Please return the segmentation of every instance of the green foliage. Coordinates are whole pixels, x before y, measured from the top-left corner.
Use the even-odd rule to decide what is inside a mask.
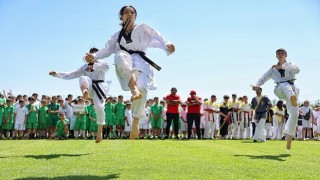
[[[192,140],[188,141],[176,140],[138,140],[134,141],[126,140],[105,140],[98,144],[88,140],[17,140],[13,141],[0,140],[0,165],[1,179],[78,179],[114,179],[118,178],[123,179],[318,179],[318,172],[320,146],[318,141],[294,141],[292,147],[291,156],[286,152],[284,141],[268,141],[264,143],[253,143],[249,140],[238,141],[234,140]]]

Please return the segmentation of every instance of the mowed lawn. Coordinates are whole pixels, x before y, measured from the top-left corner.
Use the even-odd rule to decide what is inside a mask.
[[[320,155],[320,141],[294,141],[290,156],[285,149],[285,141],[270,141],[263,143],[254,143],[250,140],[157,140],[105,140],[98,144],[91,140],[0,140],[0,179],[88,179],[202,179],[319,179]]]

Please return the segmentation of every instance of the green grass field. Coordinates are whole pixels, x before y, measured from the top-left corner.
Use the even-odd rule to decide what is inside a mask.
[[[284,141],[270,141],[263,143],[253,143],[249,140],[238,141],[234,140],[191,140],[187,141],[177,140],[138,140],[134,141],[126,140],[104,140],[99,145],[90,140],[0,140],[0,174],[1,180],[8,179],[112,179],[120,178],[121,179],[319,179],[320,147],[320,141],[294,141],[290,155],[287,154]]]

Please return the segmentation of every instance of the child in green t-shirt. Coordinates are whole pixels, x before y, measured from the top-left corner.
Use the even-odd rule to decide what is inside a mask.
[[[34,104],[35,100],[33,97],[30,97],[28,98],[29,104],[26,106],[28,110],[27,125],[26,123],[27,133],[28,134],[30,139],[34,139],[35,138],[35,134],[38,126],[38,116],[39,108],[38,106]]]
[[[113,138],[113,128],[115,124],[114,115],[114,109],[115,107],[113,103],[112,105],[112,101],[113,99],[111,96],[107,98],[107,103],[106,101],[104,112],[105,110],[105,119],[106,125],[105,125],[107,129],[105,132],[105,135],[106,137],[109,136],[109,138]]]
[[[93,108],[89,113],[88,119],[92,122],[90,122],[90,126],[91,138],[94,139],[95,139],[97,134],[98,128],[97,119],[96,119],[97,117],[95,109]]]
[[[154,97],[154,104],[150,107],[151,115],[151,123],[153,138],[157,136],[158,137],[160,137],[161,129],[162,117],[163,107],[160,103],[159,105],[159,99],[158,97]]]
[[[39,123],[39,128],[40,138],[42,139],[47,137],[48,127],[48,107],[45,105],[47,105],[47,101],[46,100],[42,100],[41,103],[41,108],[39,110],[39,118],[38,116]]]
[[[119,103],[115,104],[115,121],[116,129],[118,133],[117,135],[119,139],[121,136],[121,135],[123,132],[125,124],[125,114],[126,106],[123,102],[123,97],[124,96],[120,95],[118,97],[118,102]]]
[[[66,139],[68,134],[69,129],[68,128],[69,121],[70,120],[66,119],[66,116],[64,112],[60,112],[59,115],[59,119],[55,127],[55,134],[54,132],[51,136],[52,139],[56,138],[61,139]]]
[[[3,123],[2,127],[4,131],[5,138],[9,138],[12,134],[13,129],[14,117],[14,105],[13,107],[11,99],[6,99],[6,104],[4,108],[4,111],[2,119],[3,119]]]
[[[5,98],[3,97],[5,96],[0,93],[0,138],[2,138],[3,123],[3,115],[6,102]]]
[[[88,114],[86,118],[86,134],[90,135],[91,122],[92,122],[89,117],[89,116],[92,110],[93,112],[94,108],[94,103],[93,99],[88,99],[90,100],[86,100],[85,103],[86,106],[88,111]]]
[[[60,106],[57,102],[57,98],[56,96],[52,96],[52,98],[51,102],[48,106],[48,115],[49,113],[48,124],[49,132],[50,134],[54,132],[56,124],[59,119],[58,113],[59,113]]]
[[[82,138],[85,138],[86,123],[86,119],[88,112],[87,108],[84,103],[84,101],[81,97],[78,101],[79,106],[80,105],[83,105],[84,107],[84,111],[82,112],[74,112],[74,113],[76,117],[76,121],[74,127],[75,134],[75,138],[77,139],[80,137],[78,137],[81,129],[82,134]]]

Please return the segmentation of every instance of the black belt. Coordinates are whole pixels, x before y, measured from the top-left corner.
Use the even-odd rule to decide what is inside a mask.
[[[289,83],[290,85],[294,85],[294,81],[292,80],[288,80],[290,81],[278,82],[277,85],[284,83]]]
[[[120,41],[122,37],[124,34],[124,32],[127,27],[130,23],[131,20],[127,19],[125,23],[123,23],[122,28],[120,32],[118,37],[118,41],[117,41],[121,50],[123,50],[129,53],[130,54],[139,54],[141,57],[142,58],[148,63],[152,66],[159,71],[161,70],[161,67],[157,65],[157,64],[147,57],[143,51],[136,51],[128,50],[120,44]]]
[[[99,83],[103,83],[105,81],[103,80],[92,80],[92,87],[95,92],[101,101],[102,100],[103,100],[102,96],[106,99],[107,99],[105,94],[101,88],[100,89]]]
[[[130,54],[139,54],[141,57],[143,59],[152,66],[159,71],[161,70],[161,67],[157,65],[157,64],[147,57],[143,51],[138,51],[128,50],[121,45],[119,41],[119,43],[120,49],[125,51],[129,53]]]

